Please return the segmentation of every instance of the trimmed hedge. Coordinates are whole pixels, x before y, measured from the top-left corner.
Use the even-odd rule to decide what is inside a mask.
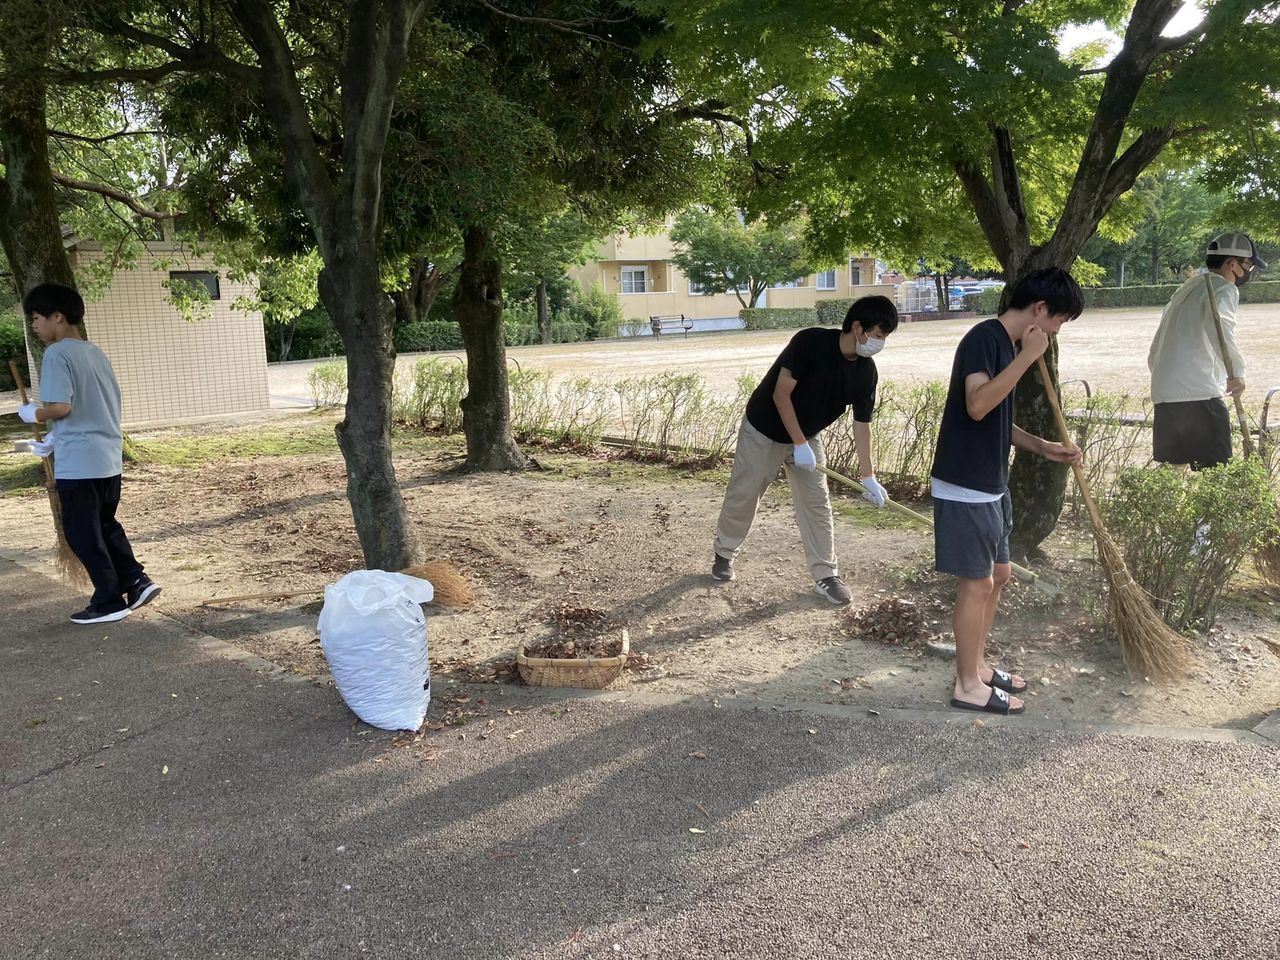
[[[31,381],[29,373],[23,328],[19,322],[0,322],[0,390],[12,390],[16,388],[9,370],[9,360],[15,360],[28,386]]]
[[[1087,287],[1083,290],[1086,308],[1136,307],[1146,306],[1163,307],[1168,303],[1181,284],[1162,284],[1118,288],[1108,287]],[[1245,303],[1280,303],[1280,281],[1256,281],[1248,284],[1241,290],[1241,301]],[[982,314],[994,315],[998,309],[1002,290],[992,288],[964,298],[966,307]]]
[[[849,309],[855,301],[853,298],[837,298],[817,301],[816,308],[818,324],[825,326],[842,326]]]
[[[818,321],[818,311],[813,308],[749,308],[740,310],[740,316],[746,330],[767,330],[800,328],[817,325]]]
[[[454,321],[432,321],[431,320],[397,326],[394,332],[394,342],[397,353],[405,353],[463,349],[463,344],[460,326]]]
[[[1144,285],[1118,288],[1084,288],[1086,307],[1101,308],[1105,307],[1162,306],[1167,304],[1181,284]],[[1241,301],[1247,303],[1280,303],[1280,281],[1254,281],[1241,288]]]

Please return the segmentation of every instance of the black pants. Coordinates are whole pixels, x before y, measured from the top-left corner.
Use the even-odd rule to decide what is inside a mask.
[[[1230,417],[1225,402],[1220,398],[1195,401],[1155,403],[1154,408],[1153,459],[1158,462],[1174,464],[1189,464],[1194,471],[1227,462],[1232,456],[1232,435]]]
[[[143,569],[136,559],[122,525],[115,518],[121,495],[121,475],[91,479],[57,480],[56,485],[61,505],[63,527],[68,545],[84,566],[95,588],[90,604],[92,608],[106,612],[121,609],[126,605],[122,595],[142,577]]]

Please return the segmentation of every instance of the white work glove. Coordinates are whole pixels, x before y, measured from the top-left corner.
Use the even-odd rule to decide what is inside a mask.
[[[797,468],[810,471],[815,471],[817,466],[816,457],[812,448],[807,443],[795,445],[793,458],[794,464]]]
[[[888,493],[873,474],[862,478],[860,481],[864,488],[863,498],[879,508],[884,508],[888,499]]]
[[[34,440],[29,443],[28,452],[43,458],[50,456],[53,452],[53,442],[50,440]]]
[[[37,409],[37,404],[33,402],[29,402],[21,405],[18,409],[17,414],[25,423],[37,423],[36,413]]]

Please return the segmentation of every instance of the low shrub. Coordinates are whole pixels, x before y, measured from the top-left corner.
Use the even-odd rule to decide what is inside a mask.
[[[393,419],[425,430],[439,428],[450,434],[460,429],[462,421],[461,399],[466,391],[466,366],[457,359],[445,358],[422,358],[415,362],[407,378],[397,378],[393,390]]]
[[[1114,494],[1104,505],[1108,526],[1124,550],[1126,564],[1134,579],[1147,591],[1160,614],[1173,628],[1206,627],[1214,623],[1221,595],[1242,562],[1261,544],[1274,541],[1277,534],[1274,494],[1263,465],[1255,458],[1233,460],[1220,466],[1193,473],[1169,468],[1131,469],[1119,473]]]
[[[765,330],[801,328],[818,325],[818,312],[813,308],[751,308],[740,310],[740,316],[746,330]]]
[[[428,320],[397,326],[394,332],[395,347],[398,353],[426,352],[448,350],[459,350],[463,348],[461,329],[455,321]]]
[[[338,406],[345,401],[347,390],[347,370],[345,362],[334,361],[319,364],[308,373],[308,386],[315,408],[328,408]]]
[[[1085,288],[1084,293],[1086,309],[1091,308],[1145,306],[1165,306],[1181,284],[1162,284],[1111,288],[1107,287]],[[1248,303],[1280,303],[1280,281],[1258,281],[1249,283],[1241,289],[1241,301]]]
[[[974,311],[982,315],[993,316],[998,314],[1003,291],[1003,287],[997,288],[987,288],[975,294],[971,294],[964,297],[964,309]]]

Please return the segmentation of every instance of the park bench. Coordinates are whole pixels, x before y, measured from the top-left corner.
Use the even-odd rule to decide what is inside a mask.
[[[682,331],[686,339],[689,331],[693,329],[693,321],[682,314],[678,315],[658,316],[650,316],[650,324],[654,336],[659,337],[664,333],[671,333]]]

